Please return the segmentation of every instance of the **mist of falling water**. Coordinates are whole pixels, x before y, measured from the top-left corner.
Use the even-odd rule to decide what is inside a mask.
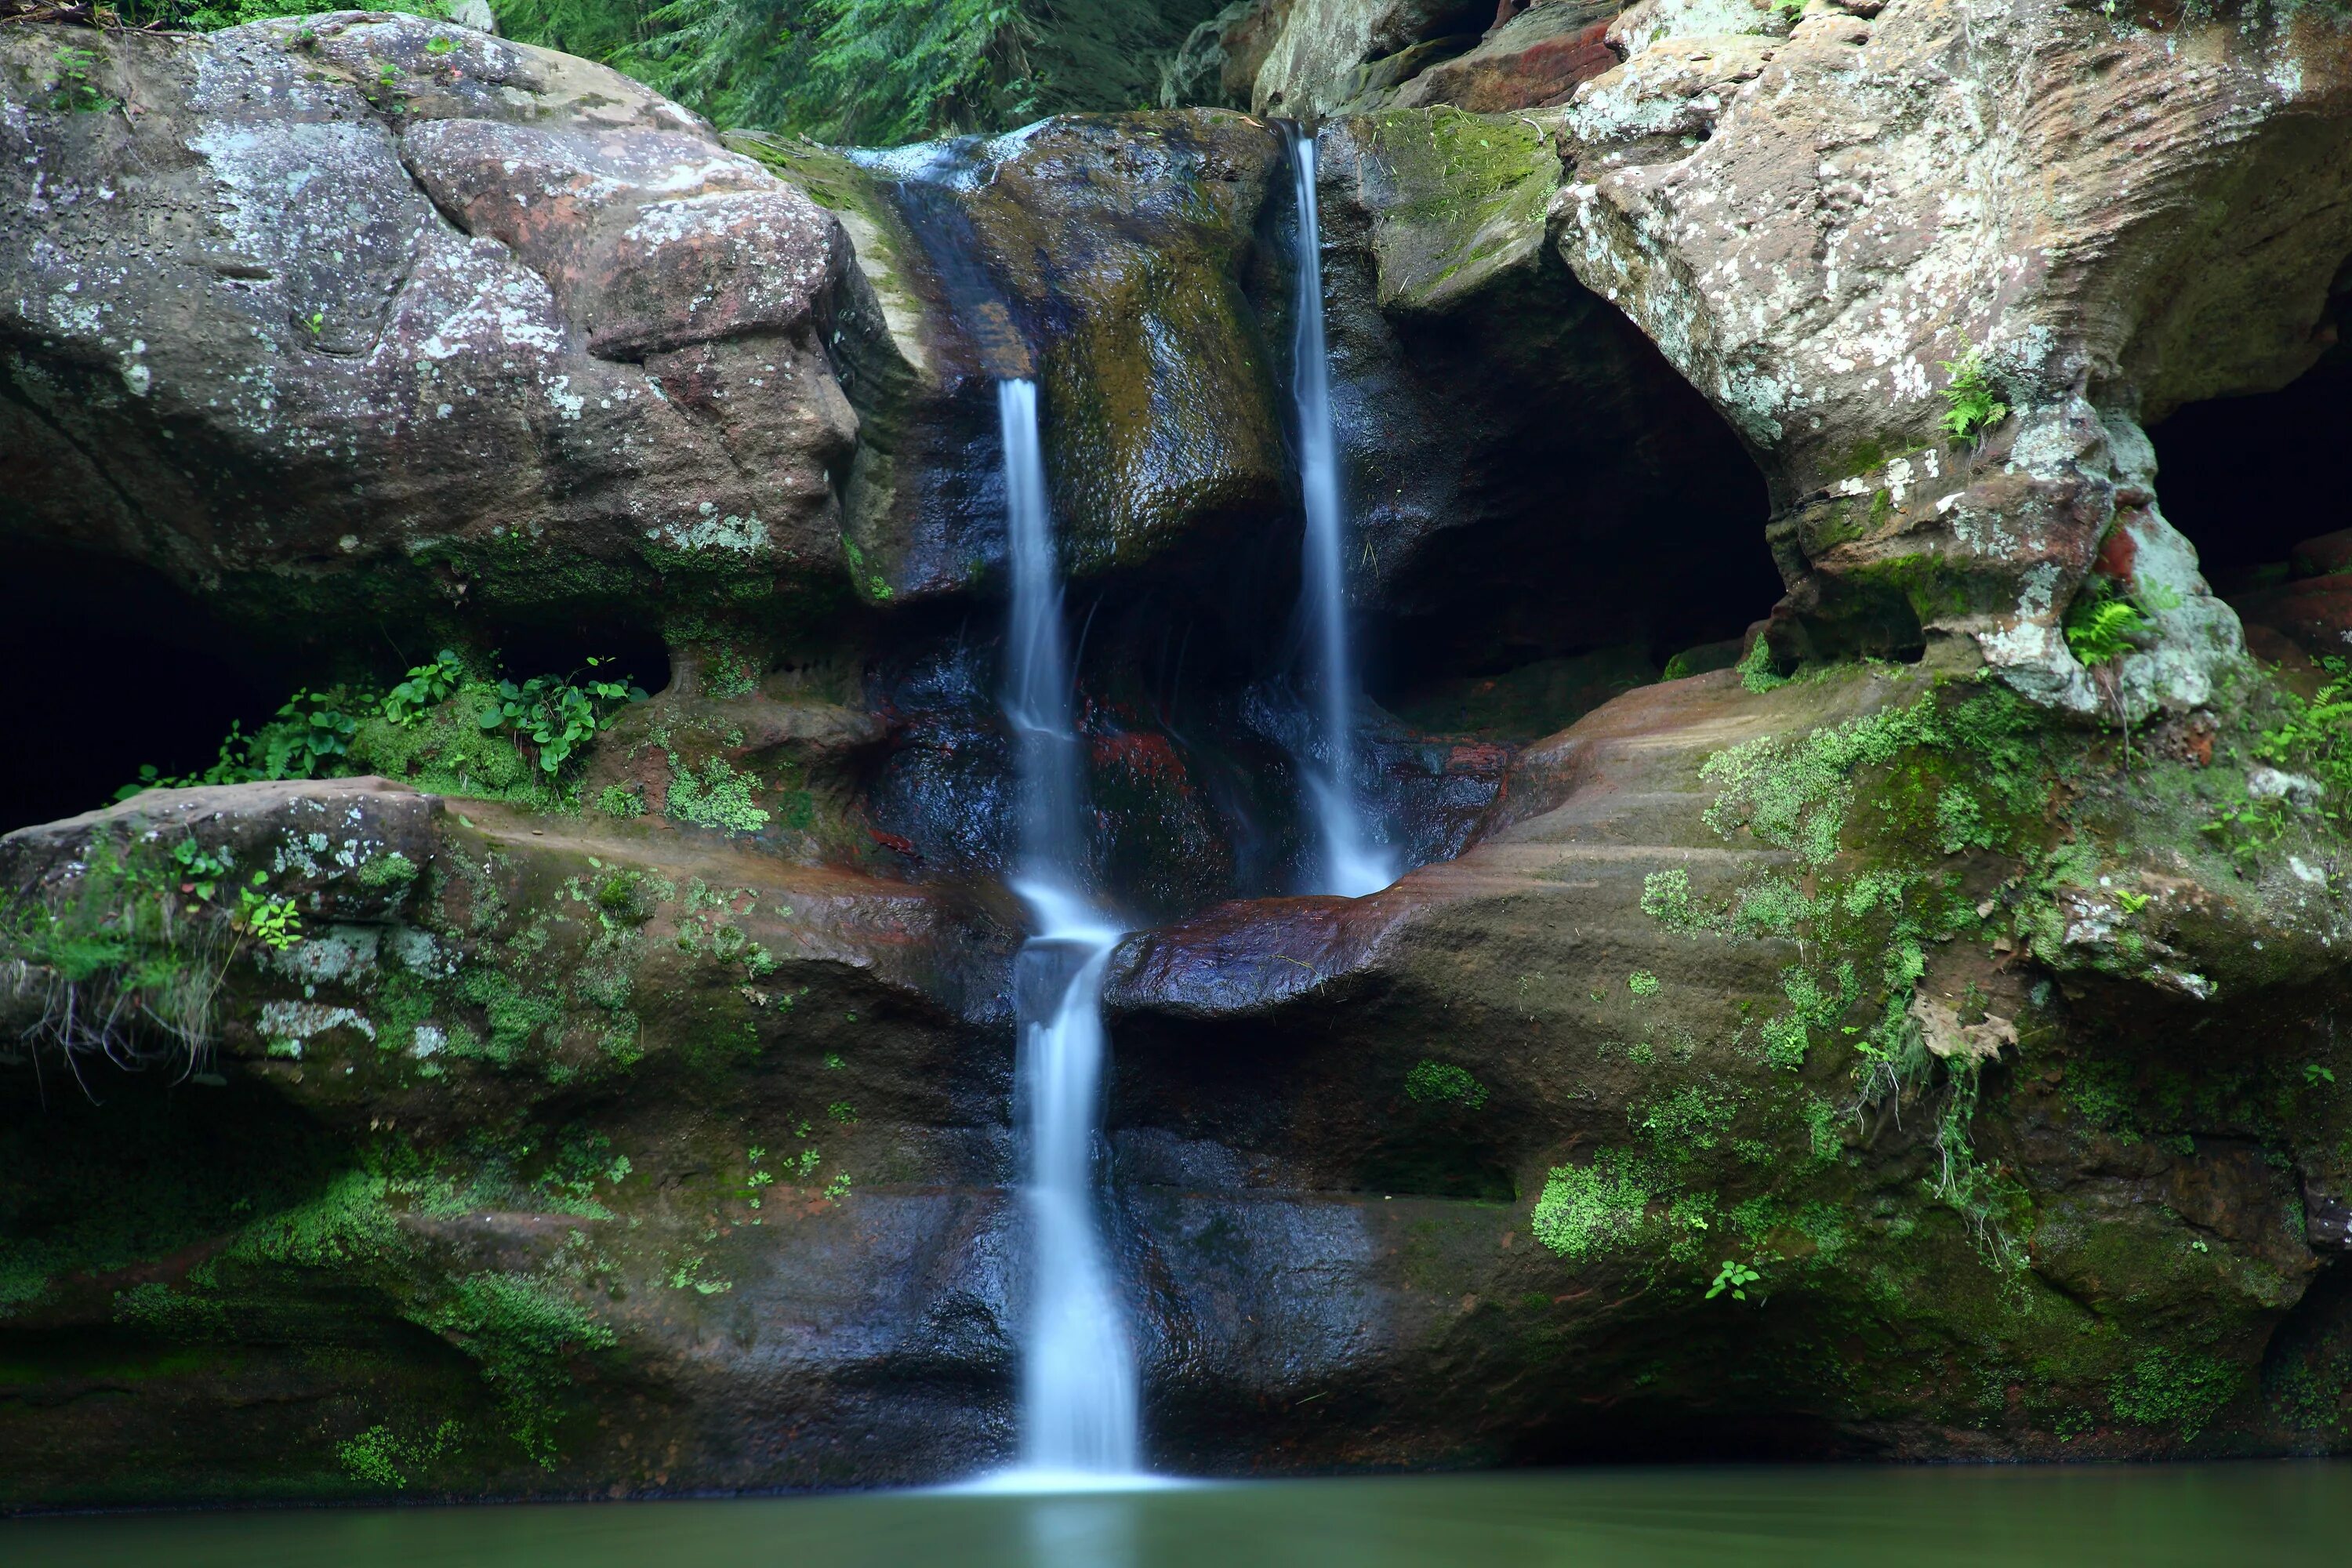
[[[1099,1002],[1105,967],[1121,931],[1087,900],[1079,749],[1072,714],[1072,683],[1033,380],[1008,378],[998,383],[1009,527],[1012,593],[1004,708],[1016,737],[1022,809],[1020,850],[1013,888],[1029,908],[1033,933],[1015,963],[1016,1103],[1025,1146],[1028,1207],[1034,1252],[1021,1391],[1022,1464],[1034,1476],[1105,1477],[1134,1470],[1138,1460],[1137,1377],[1134,1355],[1097,1219],[1096,1164],[1106,1040]]]
[[[1346,602],[1343,544],[1346,524],[1330,399],[1322,289],[1315,138],[1305,129],[1286,123],[1285,131],[1298,210],[1293,389],[1305,512],[1302,614],[1309,633],[1317,732],[1314,752],[1304,763],[1319,841],[1319,862],[1311,890],[1357,897],[1381,889],[1395,879],[1393,860],[1373,837],[1354,782],[1354,700],[1357,684]]]

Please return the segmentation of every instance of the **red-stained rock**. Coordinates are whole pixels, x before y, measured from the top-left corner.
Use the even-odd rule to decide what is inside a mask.
[[[1620,61],[1605,39],[1616,5],[1564,1],[1527,9],[1502,24],[1473,50],[1423,72],[1400,89],[1395,102],[1406,108],[1446,104],[1482,113],[1564,104],[1580,84],[1615,68]]]
[[[2352,529],[2345,529],[2306,540],[2295,545],[2290,554],[2290,574],[2297,579],[2352,572]]]
[[[2352,574],[2340,574],[2298,579],[2240,595],[2229,601],[2249,628],[2264,627],[2313,655],[2352,656]]]
[[[109,551],[297,640],[336,637],[346,616],[497,616],[593,592],[676,610],[706,584],[731,608],[846,581],[834,476],[846,469],[857,426],[822,342],[850,253],[838,222],[684,110],[605,68],[413,16],[341,13],[268,21],[195,37],[123,33],[107,46],[107,89],[138,113],[76,116],[13,86],[56,45],[31,28],[7,29],[0,142],[0,335],[26,346],[0,384],[43,388],[31,405],[0,395],[0,485],[26,504],[0,514],[0,540]],[[292,576],[302,580],[300,613],[282,614]],[[191,236],[150,248],[145,235]]]

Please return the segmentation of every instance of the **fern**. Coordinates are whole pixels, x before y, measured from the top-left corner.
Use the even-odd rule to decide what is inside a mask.
[[[1980,441],[1984,433],[2008,417],[2011,410],[1999,396],[1991,383],[1979,351],[1971,349],[1958,361],[1938,362],[1949,378],[1943,394],[1948,405],[1938,423],[1941,429],[1952,439],[1975,445]]]
[[[2080,663],[2092,669],[2117,660],[2135,648],[2133,638],[2150,628],[2151,624],[2133,604],[2119,598],[2098,598],[2079,613],[2070,611],[2064,633],[2070,649]]]

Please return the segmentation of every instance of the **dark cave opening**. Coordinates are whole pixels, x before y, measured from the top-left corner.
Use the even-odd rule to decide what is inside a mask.
[[[2204,577],[2240,616],[2249,651],[2261,660],[2317,674],[2310,659],[2352,656],[2352,500],[2327,465],[2315,460],[2352,423],[2352,353],[2338,345],[2300,378],[2273,393],[2208,401],[2182,407],[2150,432],[2158,455],[2159,503],[2167,519],[2196,547]]]
[[[0,833],[105,806],[148,765],[168,779],[199,773],[215,762],[234,724],[251,735],[304,684],[341,679],[373,692],[438,651],[429,641],[404,647],[387,635],[331,647],[332,666],[322,668],[318,650],[225,623],[157,571],[70,551],[18,548],[0,559],[0,658],[28,677],[16,682],[7,703],[7,724],[19,737],[10,767],[0,771]],[[499,672],[520,681],[540,674],[598,676],[658,692],[671,679],[669,652],[658,636],[628,621],[576,619],[515,625],[479,638]]]
[[[669,648],[656,632],[625,619],[581,618],[510,625],[482,639],[497,674],[520,682],[541,675],[619,681],[654,694],[663,690],[673,678]],[[435,649],[414,653],[417,662],[431,658]]]
[[[149,763],[168,776],[199,771],[213,762],[233,721],[254,725],[283,703],[295,677],[282,663],[223,633],[215,620],[159,574],[116,561],[55,552],[15,551],[0,565],[0,658],[19,674],[9,695],[7,727],[18,736],[11,765],[0,772],[0,832],[104,806]]]
[[[1367,631],[1367,687],[1375,700],[1416,728],[1528,741],[1557,731],[1620,691],[1672,675],[1695,674],[1735,663],[1746,628],[1767,616],[1784,590],[1765,536],[1771,508],[1763,475],[1726,421],[1614,310],[1597,310],[1572,324],[1574,353],[1593,370],[1543,396],[1496,401],[1486,412],[1491,460],[1468,474],[1461,493],[1463,523],[1437,531],[1394,580],[1395,614]]]
[[[2338,346],[2296,381],[2273,393],[2205,401],[2181,407],[2149,432],[2158,455],[2159,503],[2168,521],[2195,545],[2207,581],[2226,598],[2285,580],[2291,552],[2300,542],[2352,527],[2352,493],[2327,464],[2313,460],[2352,429],[2352,353]]]

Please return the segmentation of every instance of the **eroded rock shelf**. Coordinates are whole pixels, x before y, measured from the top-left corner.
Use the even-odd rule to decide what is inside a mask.
[[[2352,408],[2340,343],[2352,247],[2352,31],[2336,5],[2208,10],[1918,0],[1296,4],[1230,7],[1193,34],[1177,106],[875,153],[713,127],[605,67],[415,16],[344,12],[190,35],[0,26],[0,630],[20,688],[0,826],[0,1504],[610,1494],[933,1482],[1011,1456],[1024,1256],[1012,1097],[1013,742],[998,705],[1007,555],[995,382],[1034,377],[1067,597],[1096,879],[1131,931],[1110,956],[1106,1232],[1132,1318],[1152,1468],[1220,1475],[1685,1456],[2062,1459],[2344,1452],[2352,1407],[2351,965],[2351,522],[2325,452]],[[1276,116],[1313,121],[1351,604],[1371,659],[1355,784],[1409,871],[1365,899],[1306,897],[1298,495],[1288,409],[1293,210]]]

